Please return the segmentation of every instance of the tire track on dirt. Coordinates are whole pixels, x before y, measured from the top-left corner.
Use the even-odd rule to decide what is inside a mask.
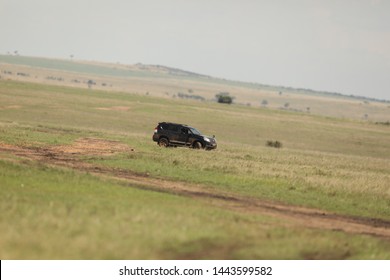
[[[104,140],[89,139],[85,138],[76,143],[79,150],[62,148],[61,146],[38,148],[16,146],[0,143],[0,152],[9,154],[39,162],[46,165],[66,167],[100,176],[117,179],[124,185],[137,188],[180,195],[202,200],[212,205],[225,208],[235,211],[272,216],[276,218],[286,220],[288,225],[337,231],[356,234],[365,234],[387,239],[390,239],[390,221],[370,218],[349,216],[332,213],[322,210],[292,205],[243,196],[210,189],[203,185],[192,184],[183,182],[173,181],[162,178],[151,177],[147,174],[135,172],[128,170],[98,166],[83,161],[77,157],[83,153],[79,143],[85,143],[88,147],[88,153],[94,154],[93,142],[99,145],[97,153],[106,155],[116,153],[113,149],[114,141],[107,141],[110,152],[104,150]],[[118,149],[122,152],[127,149]],[[133,152],[133,148],[127,150]]]

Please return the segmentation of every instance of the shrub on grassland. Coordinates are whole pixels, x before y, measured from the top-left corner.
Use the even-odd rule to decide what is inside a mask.
[[[268,140],[266,143],[267,146],[269,147],[280,148],[282,147],[282,143],[278,141],[276,141]]]

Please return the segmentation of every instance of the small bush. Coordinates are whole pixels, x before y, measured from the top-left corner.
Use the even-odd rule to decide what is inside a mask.
[[[269,147],[280,148],[282,147],[282,143],[278,141],[276,141],[268,140],[266,143],[267,146]]]
[[[218,94],[216,94],[217,102],[220,103],[232,104],[235,97],[229,95],[231,94],[227,92],[221,92]]]
[[[385,125],[390,126],[390,121],[386,121],[388,122],[377,122],[374,124],[381,125]]]

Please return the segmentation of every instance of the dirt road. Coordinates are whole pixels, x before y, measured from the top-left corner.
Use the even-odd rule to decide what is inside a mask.
[[[59,146],[40,148],[22,147],[0,143],[0,154],[10,154],[49,165],[60,166],[91,173],[97,176],[103,176],[116,179],[127,186],[161,192],[172,193],[201,200],[212,205],[235,211],[266,215],[285,220],[287,225],[339,231],[356,234],[367,234],[390,240],[390,221],[359,217],[354,217],[327,212],[322,210],[284,204],[283,203],[242,196],[215,190],[211,190],[205,186],[174,181],[162,178],[151,177],[147,174],[114,168],[102,167],[82,161],[79,155],[109,155],[126,152],[134,152],[134,150],[119,142],[92,138],[83,138],[68,146]]]

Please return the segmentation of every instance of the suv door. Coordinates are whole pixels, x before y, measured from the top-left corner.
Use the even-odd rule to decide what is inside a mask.
[[[170,141],[172,144],[179,145],[186,145],[186,144],[188,137],[188,129],[180,125],[172,125],[170,128]]]
[[[179,133],[178,136],[178,142],[182,145],[187,145],[189,143],[188,138],[189,140],[190,133],[189,129],[186,127],[180,127]]]

